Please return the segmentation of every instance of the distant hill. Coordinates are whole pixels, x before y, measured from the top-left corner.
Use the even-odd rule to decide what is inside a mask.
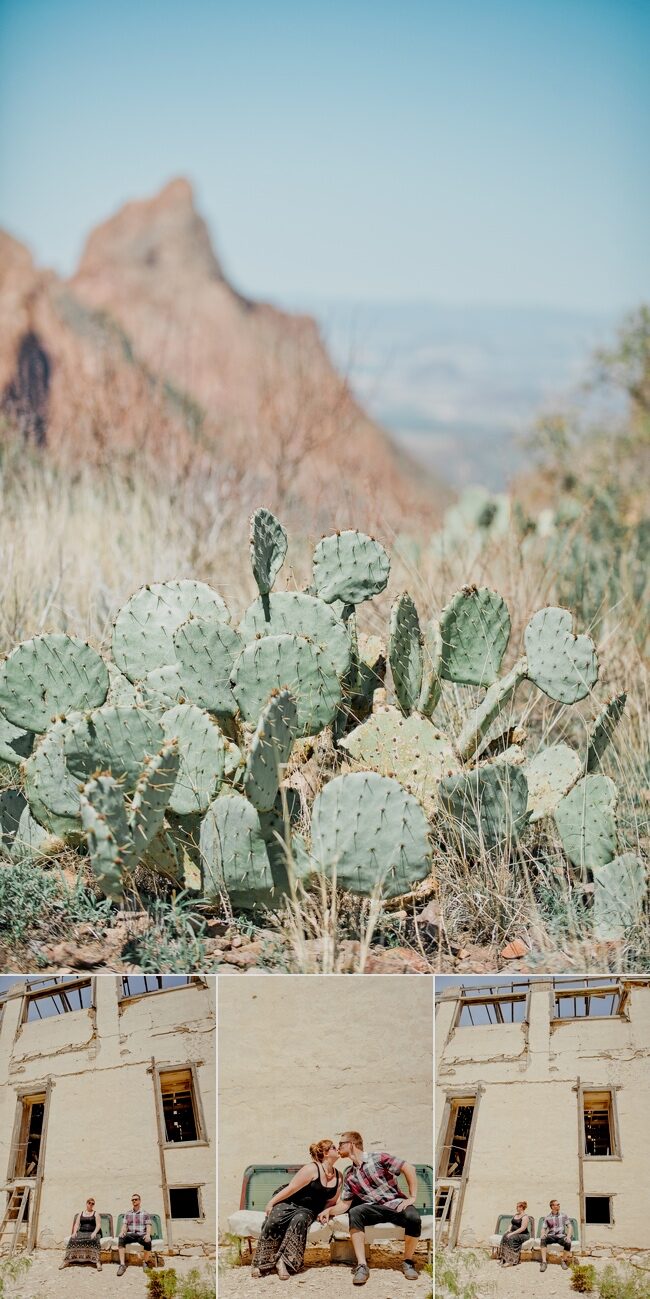
[[[309,299],[308,308],[317,316],[335,362],[348,376],[353,391],[366,408],[411,455],[456,486],[480,481],[493,488],[502,487],[520,466],[524,454],[519,441],[543,409],[574,396],[587,375],[592,349],[610,339],[618,318],[539,308],[523,309],[470,306],[462,308],[427,303],[383,304],[333,304]]]
[[[187,180],[177,179],[152,198],[131,202],[90,233],[78,270],[68,283],[35,267],[26,248],[0,231],[0,405],[10,431],[17,428],[25,439],[60,454],[106,459],[116,451],[148,453],[179,467],[208,456],[248,496],[279,508],[308,507],[315,528],[366,516],[398,527],[405,512],[433,518],[441,495],[433,478],[427,481],[365,411],[331,361],[314,319],[242,297],[226,278]]]

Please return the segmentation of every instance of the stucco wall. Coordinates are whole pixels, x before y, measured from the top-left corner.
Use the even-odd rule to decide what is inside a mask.
[[[613,1195],[614,1221],[612,1225],[586,1224],[583,1237],[587,1246],[650,1248],[650,1196],[647,1173],[650,1162],[650,1124],[645,1120],[650,1108],[650,988],[632,986],[626,1018],[586,1018],[562,1022],[551,1020],[552,985],[547,981],[533,986],[527,1024],[453,1028],[458,1003],[450,991],[438,1005],[436,1020],[436,1106],[439,1145],[444,1141],[444,1107],[453,1091],[472,1086],[480,1091],[458,1243],[484,1242],[494,1229],[498,1214],[513,1210],[518,1198],[526,1199],[536,1218],[547,1211],[550,1197],[558,1198],[565,1212],[579,1220],[579,1152],[583,1141],[583,1120],[578,1104],[577,1079],[586,1090],[615,1089],[621,1158],[583,1159],[585,1194]]]
[[[42,1168],[44,1172],[37,1243],[42,1247],[59,1245],[69,1230],[74,1214],[92,1194],[100,1211],[116,1214],[129,1208],[131,1193],[140,1191],[144,1207],[165,1220],[154,1084],[150,1069],[152,1058],[158,1065],[196,1063],[208,1145],[164,1149],[167,1180],[173,1184],[202,1184],[204,1221],[173,1221],[173,1241],[215,1241],[216,1205],[216,1140],[215,983],[176,988],[119,1003],[116,977],[103,976],[93,980],[95,1007],[20,1025],[21,997],[12,997],[6,1003],[0,1030],[0,1173],[4,1182],[10,1171],[10,1146],[17,1106],[18,1089],[33,1083],[35,1091],[50,1079],[51,1091]]]
[[[372,977],[265,978],[221,979],[219,993],[219,1213],[221,1226],[239,1202],[243,1170],[251,1163],[306,1162],[311,1142],[353,1128],[360,1130],[369,1149],[387,1149],[411,1162],[432,1164],[433,1021],[433,980],[427,977],[390,978]]]

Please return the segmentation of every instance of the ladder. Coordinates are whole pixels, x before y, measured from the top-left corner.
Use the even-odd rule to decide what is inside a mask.
[[[10,1256],[14,1254],[22,1227],[27,1228],[26,1212],[30,1194],[33,1187],[33,1180],[28,1181],[17,1181],[4,1189],[9,1192],[9,1196],[5,1212],[0,1225],[0,1249],[2,1249],[6,1237],[10,1237],[9,1248],[8,1252]]]

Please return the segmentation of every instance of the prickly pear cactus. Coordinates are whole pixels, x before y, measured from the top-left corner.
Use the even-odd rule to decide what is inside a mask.
[[[452,819],[455,832],[465,852],[470,856],[517,841],[527,823],[528,788],[525,775],[519,767],[503,762],[494,762],[474,769],[468,773],[444,778],[440,786],[440,801]]]
[[[180,816],[205,811],[219,790],[223,778],[225,763],[225,747],[224,738],[218,726],[207,713],[194,705],[178,705],[163,714],[161,722],[166,739],[177,741],[180,762],[177,774],[169,798],[169,808]]]
[[[544,817],[553,814],[562,799],[580,777],[582,764],[577,753],[565,744],[557,744],[542,750],[525,765],[525,772],[528,785],[528,807],[530,824]]]
[[[311,835],[311,854],[317,869],[342,887],[356,894],[390,897],[406,893],[429,874],[431,857],[426,815],[417,800],[405,791],[396,780],[371,772],[342,775],[328,782],[313,804]]]
[[[244,641],[239,633],[226,623],[205,621],[197,618],[190,618],[175,631],[173,642],[181,689],[185,699],[220,716],[233,716],[237,708],[231,688],[230,679],[234,664],[244,647]]]
[[[594,890],[593,907],[594,935],[598,940],[615,941],[623,939],[642,919],[644,902],[647,896],[646,868],[637,856],[631,852],[620,855],[604,865],[593,867]]]
[[[80,797],[82,827],[87,839],[88,853],[93,874],[103,893],[114,901],[119,902],[123,894],[125,873],[133,870],[136,864],[122,790],[112,776],[106,774],[97,776],[85,785]]]
[[[385,589],[390,573],[390,560],[385,548],[378,542],[365,534],[354,530],[346,530],[322,539],[315,549],[313,559],[313,584],[317,594],[328,604],[339,600],[346,606],[359,604],[371,598]]]
[[[440,676],[461,685],[489,686],[496,680],[510,636],[510,616],[505,602],[501,596],[487,588],[465,587],[454,595],[442,613],[440,620],[440,633],[442,644],[440,664]]]
[[[79,782],[87,783],[97,771],[109,772],[117,779],[123,780],[125,790],[132,794],[147,757],[160,751],[165,741],[165,734],[159,721],[143,707],[119,707],[110,705],[96,710],[75,724],[66,736],[64,744],[65,761],[69,772]]]
[[[228,791],[212,802],[202,821],[200,837],[200,849],[204,875],[204,891],[208,901],[217,902],[225,892],[234,907],[246,910],[273,905],[277,900],[271,869],[257,811],[244,796]]]
[[[221,596],[204,583],[188,580],[150,584],[138,590],[120,610],[114,624],[112,642],[113,658],[120,671],[133,682],[140,681],[152,670],[175,663],[173,638],[176,629],[192,615],[207,621],[228,622],[230,615]]]
[[[611,742],[612,736],[623,714],[627,698],[626,691],[608,701],[598,715],[590,732],[585,768],[587,773],[598,772],[603,755]]]
[[[170,800],[178,775],[180,761],[177,740],[166,741],[159,753],[145,760],[145,764],[136,784],[129,819],[133,850],[137,860],[141,859],[163,827]]]
[[[314,735],[332,722],[341,700],[341,686],[330,659],[317,645],[299,636],[286,634],[262,637],[248,645],[236,661],[232,678],[233,693],[244,721],[256,724],[264,705],[274,690],[288,689],[296,701],[298,713],[298,735]]]
[[[422,688],[423,670],[423,659],[422,636],[418,614],[414,603],[408,592],[404,592],[392,606],[390,621],[389,658],[395,692],[401,710],[406,716],[418,708]]]
[[[4,715],[0,713],[0,761],[12,765],[19,765],[28,757],[32,750],[34,739],[34,733],[16,726],[7,719]]]
[[[565,853],[573,864],[582,871],[604,866],[616,856],[617,835],[616,816],[617,791],[614,782],[609,778],[602,775],[587,775],[580,780],[559,803],[555,811],[555,820]]]
[[[65,758],[65,743],[82,720],[77,713],[63,721],[57,721],[37,742],[31,755],[22,768],[24,790],[29,803],[32,815],[44,828],[64,839],[79,837],[81,832],[79,792],[79,777],[75,778],[68,768]]]
[[[435,619],[430,619],[424,628],[422,654],[423,664],[422,681],[418,706],[418,710],[427,717],[431,717],[440,699],[441,687],[442,641],[439,624]]]
[[[459,769],[459,763],[450,740],[427,719],[416,714],[404,718],[397,709],[391,709],[375,714],[341,740],[341,746],[356,763],[398,779],[431,813],[437,804],[439,783],[444,776],[456,773]]]
[[[351,660],[351,646],[350,637],[345,626],[329,605],[322,600],[300,592],[278,592],[270,595],[266,601],[258,599],[246,611],[239,625],[239,635],[246,645],[261,636],[275,636],[287,633],[301,636],[313,642],[330,660],[338,676],[342,679],[349,671]]]
[[[575,636],[572,631],[572,616],[568,610],[549,607],[536,612],[529,622],[524,634],[528,676],[548,697],[565,704],[571,704],[586,696],[597,681],[598,669],[595,648],[591,638],[585,635]]]
[[[56,718],[75,710],[80,711],[96,707],[104,703],[109,687],[108,671],[100,655],[85,642],[73,637],[58,633],[38,636],[17,646],[0,667],[0,708],[8,720],[18,727],[38,733],[46,731]]]
[[[275,579],[283,564],[287,550],[287,533],[276,517],[268,509],[258,508],[250,519],[250,545],[252,569],[261,596],[266,596],[271,592]]]
[[[275,802],[284,768],[289,758],[298,723],[298,715],[295,701],[288,691],[282,690],[271,696],[261,715],[251,743],[243,776],[243,790],[257,811],[270,811]]]

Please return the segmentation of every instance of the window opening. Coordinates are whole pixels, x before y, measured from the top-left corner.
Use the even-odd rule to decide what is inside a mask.
[[[442,1165],[439,1176],[458,1177],[462,1175],[465,1165],[474,1112],[475,1102],[474,1097],[460,1100],[453,1100],[446,1142],[442,1157]]]
[[[622,1012],[624,1000],[618,983],[605,983],[601,977],[592,979],[554,979],[555,1007],[555,1018],[560,1019],[568,1019],[588,1017],[616,1017]]]
[[[170,1213],[172,1219],[191,1218],[202,1218],[199,1197],[199,1187],[169,1187]]]
[[[92,990],[90,980],[82,982],[70,982],[63,978],[57,983],[53,980],[49,985],[50,990],[40,990],[27,993],[26,1021],[31,1021],[44,1019],[63,1014],[90,1008],[92,1004]]]
[[[608,1196],[592,1195],[585,1196],[585,1220],[587,1224],[602,1224],[611,1225],[613,1220],[612,1217],[612,1198]]]
[[[40,1095],[22,1099],[22,1112],[19,1135],[18,1146],[16,1153],[14,1179],[37,1177],[39,1169],[45,1109],[45,1095]]]
[[[199,1137],[199,1129],[194,1091],[192,1069],[171,1071],[161,1071],[159,1076],[166,1136],[166,1142],[180,1142],[197,1141]]]
[[[194,981],[193,976],[175,975],[124,975],[122,979],[122,998],[131,997],[187,985]]]
[[[595,1157],[605,1157],[615,1155],[614,1129],[611,1092],[584,1092],[585,1155]]]

